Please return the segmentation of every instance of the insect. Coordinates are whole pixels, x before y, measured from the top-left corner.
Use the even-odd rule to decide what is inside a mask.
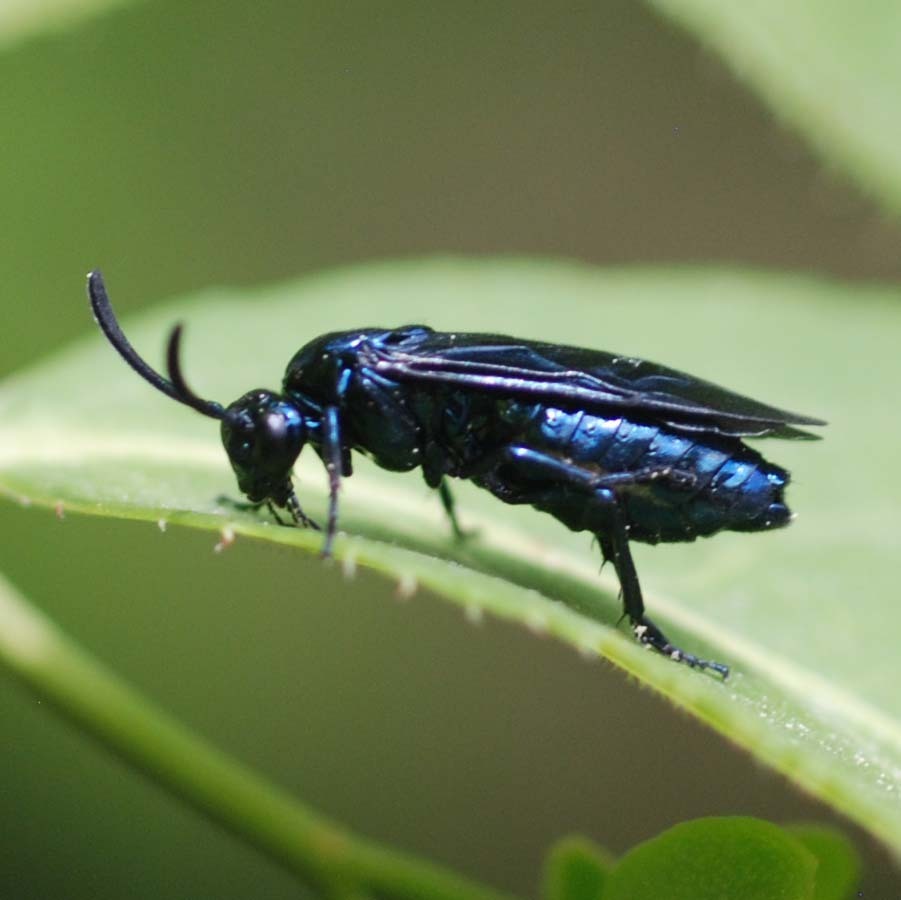
[[[597,537],[604,560],[612,562],[620,583],[624,613],[641,643],[684,664],[728,676],[728,666],[696,657],[674,645],[647,615],[629,543],[633,540],[649,543],[687,541],[723,530],[758,531],[785,526],[792,518],[783,496],[790,475],[743,442],[744,438],[814,438],[797,427],[824,425],[821,420],[776,409],[690,376],[641,359],[496,335],[443,333],[421,325],[334,332],[307,343],[289,361],[280,393],[255,388],[227,406],[198,397],[187,384],[180,363],[181,325],[172,329],[167,345],[167,379],[147,364],[126,339],[115,317],[100,273],[88,275],[88,291],[95,318],[113,347],[140,376],[166,395],[220,422],[222,442],[249,507],[267,506],[279,523],[318,528],[302,509],[291,483],[292,469],[303,447],[309,443],[325,465],[330,486],[323,555],[329,556],[336,532],[340,481],[352,474],[352,451],[362,452],[388,471],[422,470],[427,485],[437,489],[455,532],[461,535],[447,478],[469,479],[507,504],[527,504],[552,515],[573,531],[588,531]],[[291,521],[284,523],[277,510],[287,510]]]

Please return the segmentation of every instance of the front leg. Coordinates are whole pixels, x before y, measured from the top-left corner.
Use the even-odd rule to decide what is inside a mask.
[[[638,641],[660,653],[694,668],[709,669],[727,678],[730,669],[723,664],[702,659],[673,645],[658,627],[646,616],[640,585],[632,557],[623,512],[616,491],[659,479],[673,479],[683,484],[682,476],[668,469],[605,474],[600,474],[553,456],[523,446],[512,446],[504,450],[503,461],[508,477],[501,479],[511,485],[507,490],[516,497],[512,502],[529,503],[550,511],[560,503],[560,491],[566,489],[584,494],[584,503],[591,506],[592,518],[606,522],[606,527],[596,534],[605,558],[613,562],[621,587],[624,615],[628,616]],[[534,489],[522,486],[531,481],[537,482]]]
[[[322,558],[330,558],[337,530],[338,512],[338,493],[340,488],[345,454],[341,441],[340,418],[338,407],[330,406],[324,410],[323,426],[322,457],[326,467],[329,481],[329,503],[326,533],[321,554]]]
[[[298,526],[311,529],[317,531],[321,531],[321,527],[312,519],[307,516],[300,505],[297,496],[292,490],[289,494],[285,503],[293,519],[293,523],[284,523],[277,514],[273,502],[268,504],[270,509],[280,524],[291,526]]]
[[[321,530],[318,524],[307,516],[297,503],[296,510],[292,506],[292,500],[296,503],[296,498],[292,493],[288,499],[287,505],[294,521],[286,521],[281,517],[275,504],[270,500],[266,500],[254,502],[250,501],[240,501],[223,494],[216,497],[215,502],[221,506],[226,506],[237,511],[258,513],[264,506],[278,525],[285,527],[295,527],[299,525],[317,530]]]

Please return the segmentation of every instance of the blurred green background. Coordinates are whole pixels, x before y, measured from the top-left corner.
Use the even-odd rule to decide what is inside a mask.
[[[440,253],[560,255],[597,263],[732,262],[866,279],[898,280],[901,230],[834,173],[828,173],[713,57],[645,8],[631,3],[303,4],[266,0],[253,4],[147,0],[13,46],[0,54],[0,193],[5,339],[0,344],[0,373],[22,367],[93,327],[83,295],[84,272],[102,265],[121,313],[209,284],[256,284],[359,260]],[[578,830],[618,852],[686,817],[715,814],[753,814],[776,820],[836,818],[719,738],[603,664],[588,664],[565,648],[496,622],[476,627],[424,593],[400,604],[391,585],[367,575],[346,582],[337,569],[275,547],[240,543],[214,556],[209,536],[136,524],[72,518],[1,506],[0,567],[33,599],[94,652],[193,727],[349,826],[507,888],[534,894],[541,854],[556,836]],[[6,679],[1,682],[0,897],[287,897],[299,894],[293,880],[100,752]],[[864,897],[896,896],[901,882],[882,851],[852,829],[868,859]],[[302,584],[309,598],[298,605],[286,584]],[[609,347],[628,350],[628,335],[616,335]]]

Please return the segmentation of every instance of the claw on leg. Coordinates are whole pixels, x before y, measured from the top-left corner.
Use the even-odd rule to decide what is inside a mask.
[[[639,621],[633,621],[633,632],[640,643],[651,648],[675,661],[683,663],[693,668],[712,671],[720,675],[725,680],[729,675],[729,667],[718,662],[705,660],[684,651],[672,644],[650,619],[644,617]]]

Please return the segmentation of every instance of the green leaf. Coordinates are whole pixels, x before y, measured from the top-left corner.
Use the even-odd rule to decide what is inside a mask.
[[[736,817],[732,818],[706,818],[680,824],[631,850],[612,871],[603,895],[603,900],[701,900],[809,900],[813,898],[816,859],[803,845],[777,826],[758,819]]]
[[[901,83],[901,6],[888,0],[859,4],[843,0],[785,3],[778,0],[759,0],[753,3],[724,3],[719,0],[650,0],[654,6],[698,36],[700,40],[719,53],[739,78],[756,90],[775,111],[807,138],[826,161],[845,170],[879,201],[897,213],[901,208],[901,106],[898,102],[897,84]]]
[[[61,30],[106,8],[123,4],[126,0],[4,0],[0,7],[0,48],[14,43],[30,35],[42,32]]]
[[[545,865],[543,896],[544,900],[600,900],[608,874],[614,863],[613,856],[587,839],[579,836],[570,836],[559,840],[549,853]]]
[[[901,633],[901,604],[896,603],[897,511],[901,506],[901,480],[896,477],[900,419],[891,412],[901,373],[901,306],[892,290],[726,271],[634,270],[599,271],[569,263],[440,261],[367,266],[257,292],[216,291],[177,302],[125,327],[136,346],[152,361],[160,360],[168,326],[183,320],[186,377],[200,394],[226,402],[257,385],[277,386],[286,362],[302,342],[326,331],[374,323],[393,325],[422,319],[439,328],[506,331],[653,358],[774,403],[830,419],[822,443],[765,441],[757,446],[795,474],[787,497],[801,518],[787,530],[754,535],[729,533],[692,544],[634,548],[651,614],[686,648],[733,665],[727,684],[644,651],[614,625],[620,617],[616,580],[608,569],[598,577],[599,556],[586,534],[572,534],[550,517],[527,508],[507,507],[467,483],[456,489],[463,525],[480,531],[462,546],[451,539],[438,502],[416,473],[395,475],[361,461],[342,491],[341,525],[348,532],[335,551],[346,566],[367,565],[397,579],[404,591],[423,583],[476,616],[484,611],[556,636],[588,655],[602,654],[843,812],[896,848],[901,850],[901,698],[894,635]],[[99,514],[219,529],[318,551],[319,537],[217,507],[215,496],[237,491],[213,422],[164,397],[134,375],[96,333],[69,350],[0,386],[0,486],[11,498]],[[325,475],[314,454],[305,452],[298,467],[300,500],[314,517],[324,513]],[[109,272],[113,300],[120,287]]]
[[[859,857],[855,849],[848,839],[836,829],[814,824],[788,826],[787,830],[798,840],[817,858],[818,862],[813,900],[849,900],[853,895],[854,890],[859,881],[861,866]]]

